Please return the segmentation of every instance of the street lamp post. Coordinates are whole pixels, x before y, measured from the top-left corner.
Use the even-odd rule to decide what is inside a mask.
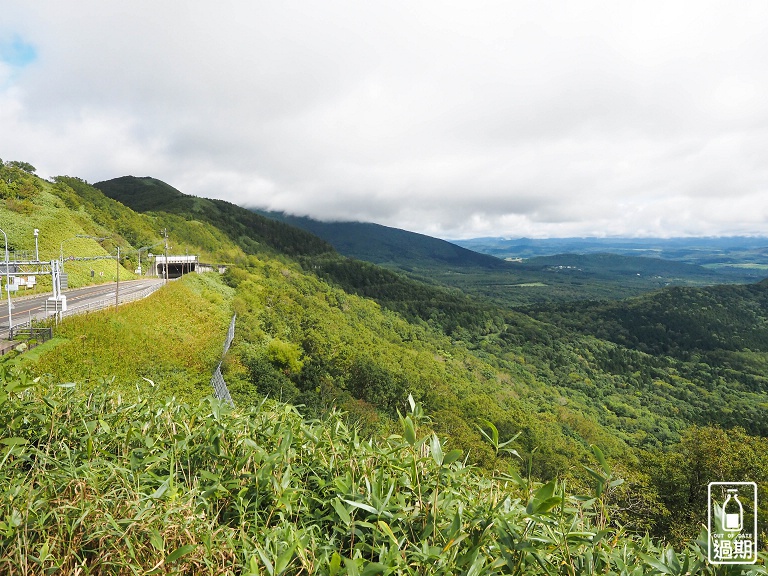
[[[10,293],[10,284],[9,261],[9,257],[7,236],[5,232],[0,229],[4,237],[5,241],[5,258],[6,280],[6,289],[8,301],[9,334],[10,339],[10,333],[13,327],[12,322],[12,315],[11,311],[12,309]]]
[[[57,308],[60,302],[63,310],[65,308],[66,298],[61,292],[61,279],[64,267],[64,259],[63,244],[70,240],[78,238],[92,239],[98,241],[103,241],[112,237],[99,237],[88,235],[77,235],[63,240],[60,244],[60,256],[58,270],[55,271],[53,275],[53,296],[48,300],[53,300],[57,302]]]
[[[117,246],[116,271],[116,281],[115,304],[115,308],[117,311],[119,304],[119,281],[120,259],[120,248],[121,247]]]
[[[39,229],[34,228],[35,248],[35,261],[39,263],[39,254],[38,243]]]

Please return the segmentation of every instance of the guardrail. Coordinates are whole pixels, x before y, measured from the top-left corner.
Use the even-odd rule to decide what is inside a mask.
[[[73,315],[87,313],[108,308],[115,305],[115,300],[113,296],[112,297],[76,306],[68,307],[66,311],[60,312],[48,309],[48,302],[46,302],[45,311],[50,314],[57,313],[61,318]],[[163,286],[163,284],[159,283],[146,288],[140,291],[127,294],[120,299],[120,303],[124,303],[133,301],[144,298],[148,296]]]

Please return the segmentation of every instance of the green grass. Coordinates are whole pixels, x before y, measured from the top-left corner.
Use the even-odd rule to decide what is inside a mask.
[[[11,359],[6,362],[8,365],[21,368],[24,367],[29,367],[37,363],[41,356],[51,351],[68,340],[64,338],[55,337],[50,340],[31,349]],[[0,362],[3,362],[2,358],[0,358]]]
[[[58,260],[63,252],[65,260],[71,256],[105,258],[91,261],[65,261],[64,270],[69,275],[69,287],[78,287],[100,282],[115,281],[117,272],[114,257],[116,251],[112,244],[117,238],[113,232],[97,223],[89,213],[83,210],[67,208],[64,201],[52,192],[53,186],[49,183],[40,180],[42,188],[32,200],[34,210],[28,213],[21,213],[10,210],[0,203],[0,226],[8,236],[9,248],[14,251],[16,259],[22,259],[22,252],[29,259],[34,259],[35,253],[34,229],[39,229],[38,246],[38,257],[42,261]],[[36,290],[18,292],[16,296],[51,292],[51,276],[38,276]],[[110,236],[114,239],[106,243],[100,243],[94,239],[78,238],[78,235],[105,237]],[[126,280],[136,278],[131,270],[122,267],[119,277]],[[95,271],[95,278],[91,278],[90,270]],[[128,244],[123,244],[123,249],[129,248]]]

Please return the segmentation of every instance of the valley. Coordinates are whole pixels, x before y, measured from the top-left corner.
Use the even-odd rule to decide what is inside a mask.
[[[704,286],[716,284],[756,282],[764,278],[768,242],[762,238],[624,239],[583,239],[509,240],[490,238],[451,242],[376,224],[356,222],[322,222],[308,218],[256,210],[259,214],[304,229],[326,240],[341,254],[404,273],[423,282],[456,287],[469,294],[489,299],[504,307],[515,307],[538,303],[577,300],[627,298],[669,286]]]

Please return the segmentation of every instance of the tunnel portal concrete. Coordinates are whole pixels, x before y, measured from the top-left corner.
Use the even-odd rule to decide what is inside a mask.
[[[155,276],[164,278],[166,274],[166,266],[168,273],[168,279],[178,278],[188,273],[196,272],[199,264],[197,255],[173,256],[168,256],[166,262],[166,257],[158,255],[155,258],[154,268]]]

